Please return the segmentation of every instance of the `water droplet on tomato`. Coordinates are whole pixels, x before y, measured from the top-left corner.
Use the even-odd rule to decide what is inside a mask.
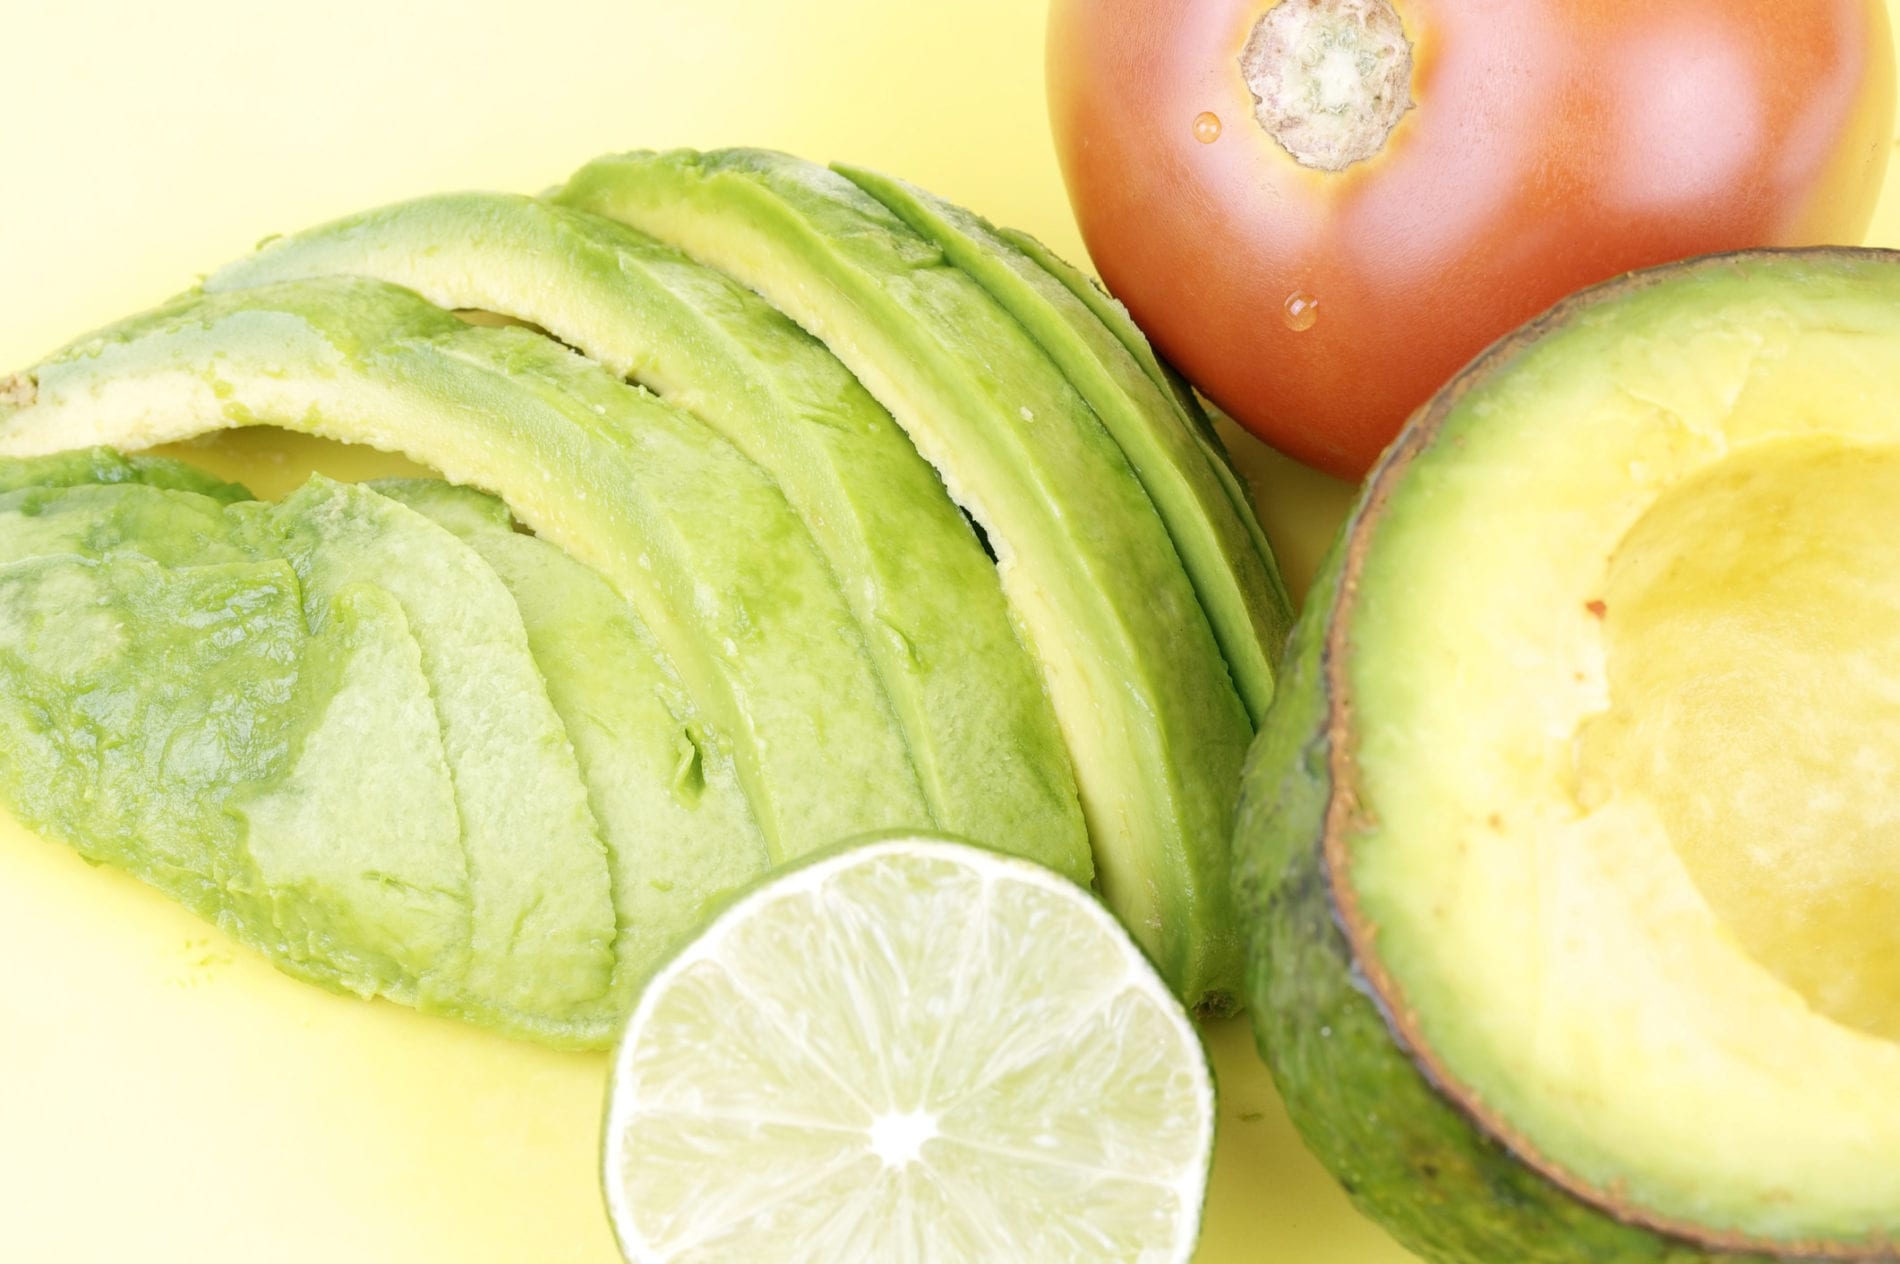
[[[1318,319],[1318,299],[1311,294],[1301,291],[1289,295],[1285,302],[1283,310],[1283,318],[1288,328],[1296,332],[1303,332],[1312,328]]]
[[[1193,133],[1196,139],[1204,144],[1212,143],[1220,136],[1222,128],[1221,120],[1216,114],[1204,111],[1196,116],[1193,122]]]

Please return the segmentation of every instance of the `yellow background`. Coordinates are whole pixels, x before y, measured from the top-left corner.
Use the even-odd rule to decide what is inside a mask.
[[[612,3],[362,0],[299,6],[229,0],[55,4],[7,3],[0,144],[0,367],[23,365],[76,333],[164,297],[263,236],[385,201],[447,188],[543,189],[598,152],[644,146],[758,144],[888,168],[1084,259],[1059,183],[1041,93],[1043,7],[1034,0],[618,0]],[[0,1259],[15,1264],[88,1264],[93,1261],[609,1264],[616,1258],[598,1203],[594,1154],[604,1058],[546,1053],[384,1005],[341,1000],[289,980],[137,884],[0,824]],[[1354,1213],[1293,1137],[1241,1024],[1209,1031],[1223,1090],[1220,1147],[1200,1261],[1392,1264],[1409,1258]],[[1242,440],[1238,446],[1293,582],[1302,588],[1347,492]],[[242,462],[260,491],[274,492],[307,453],[251,436],[215,454]],[[1900,202],[1890,184],[1872,239],[1900,244]]]

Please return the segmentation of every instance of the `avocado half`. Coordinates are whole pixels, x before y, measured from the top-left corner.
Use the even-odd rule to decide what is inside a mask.
[[[1249,925],[1248,988],[1259,1042],[1302,1135],[1364,1208],[1428,1260],[1480,1262],[1900,1259],[1900,624],[1900,253],[1833,249],[1718,256],[1623,278],[1571,299],[1483,355],[1421,412],[1370,479],[1307,603],[1276,699],[1248,764],[1237,833],[1238,902]]]

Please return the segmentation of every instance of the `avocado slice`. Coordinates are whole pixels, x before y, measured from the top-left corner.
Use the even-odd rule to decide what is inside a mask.
[[[475,552],[429,518],[367,488],[317,477],[281,503],[237,506],[241,532],[261,551],[282,555],[295,567],[312,610],[363,615],[366,605],[348,590],[375,586],[393,597],[413,636],[432,711],[379,705],[375,689],[347,679],[333,695],[323,723],[305,737],[303,763],[313,770],[285,795],[265,799],[253,821],[286,851],[333,846],[334,817],[323,800],[358,777],[370,801],[400,802],[401,785],[385,782],[363,744],[388,720],[391,740],[411,738],[430,714],[439,729],[465,856],[469,910],[466,965],[443,969],[430,1000],[453,1012],[547,1039],[596,1043],[605,1033],[572,1021],[569,1013],[604,995],[611,981],[616,927],[604,847],[565,730],[550,704],[517,608],[503,584]],[[443,920],[417,914],[415,923],[452,922],[459,866],[440,854],[428,856],[420,874],[388,873],[373,877],[401,888],[397,898],[440,906]],[[373,875],[382,835],[366,820],[372,834],[340,844],[343,854],[321,862],[347,873]],[[424,803],[413,821],[392,821],[405,843],[436,837],[443,805]],[[373,678],[381,664],[372,659],[358,669]]]
[[[1249,987],[1259,1040],[1297,1125],[1318,1154],[1404,1243],[1431,1260],[1890,1260],[1900,1232],[1900,863],[1893,845],[1891,768],[1900,765],[1900,680],[1889,648],[1900,632],[1900,571],[1892,556],[1900,473],[1900,255],[1822,249],[1715,257],[1624,278],[1570,300],[1487,352],[1427,406],[1371,478],[1305,610],[1279,694],[1249,765],[1236,842],[1238,879],[1252,928]]]
[[[249,491],[238,484],[227,482],[183,462],[164,457],[122,454],[111,448],[90,448],[28,459],[0,461],[0,494],[29,489],[134,483],[172,490],[192,492],[226,505],[253,498]]]
[[[527,936],[532,949],[507,967],[562,982],[567,962],[546,947],[575,929],[546,923],[594,913],[595,974],[584,1000],[602,994],[613,926],[599,841],[588,839],[600,872],[590,901],[585,871],[559,865],[567,838],[547,821],[518,822],[506,841],[532,836],[522,869],[541,885],[510,907],[486,889],[471,894],[462,825],[436,708],[454,713],[456,689],[428,678],[403,605],[364,574],[404,587],[416,574],[458,638],[481,626],[482,595],[429,553],[467,550],[423,518],[365,491],[319,482],[283,504],[224,507],[200,495],[139,483],[24,488],[0,498],[0,675],[21,715],[11,727],[6,796],[23,820],[89,856],[127,869],[263,951],[296,976],[364,996],[377,994],[532,1034],[598,1045],[608,1036],[610,1017],[571,1024],[572,1001],[556,992],[525,1022],[470,966],[471,904],[478,895],[492,924]],[[0,464],[0,478],[29,465],[58,476],[123,475],[126,466],[92,455],[82,468],[35,462]],[[337,502],[359,502],[374,548],[332,527]],[[476,688],[508,704],[508,673],[489,663]],[[502,787],[537,812],[554,797],[544,776],[540,790]],[[534,732],[532,724],[490,719],[501,733]],[[476,787],[495,776],[480,766],[468,771]]]
[[[748,285],[826,343],[895,418],[993,544],[1007,597],[1039,661],[1075,766],[1102,892],[1188,1002],[1215,1010],[1229,1005],[1239,980],[1240,952],[1229,899],[1226,830],[1250,726],[1207,622],[1161,521],[1117,444],[1018,322],[888,210],[836,173],[783,155],[733,150],[716,154],[635,152],[585,166],[557,195],[558,201],[629,223]]]
[[[89,859],[123,867],[232,933],[271,951],[279,942],[241,836],[206,805],[223,782],[203,761],[205,751],[225,750],[232,780],[258,778],[276,766],[273,746],[290,719],[283,709],[296,680],[302,641],[290,612],[300,599],[294,574],[239,547],[219,501],[184,487],[224,494],[242,491],[168,459],[131,460],[98,449],[43,458],[1,461],[0,568],[9,572],[5,634],[14,649],[5,669],[26,709],[11,727],[5,796],[23,822],[73,846]],[[204,708],[190,692],[194,681],[216,702]],[[141,775],[167,791],[144,796]],[[164,765],[175,753],[185,761],[175,776]],[[227,644],[209,665],[198,656]]]
[[[380,589],[347,592],[332,612],[302,611],[303,591],[288,563],[241,547],[231,517],[193,488],[238,500],[238,489],[177,462],[96,450],[0,464],[0,484],[18,488],[0,499],[0,568],[11,574],[12,609],[39,607],[7,676],[9,701],[29,700],[27,717],[15,725],[5,798],[22,819],[94,859],[123,867],[270,956],[286,971],[339,990],[425,1003],[417,981],[468,955],[467,895],[459,829],[425,680],[390,660],[417,655],[400,611]],[[48,652],[92,664],[81,673],[45,673]],[[312,638],[305,625],[312,614],[333,625]],[[426,727],[401,723],[420,701]],[[433,829],[413,829],[440,802]],[[105,723],[74,721],[90,709]]]
[[[703,425],[541,335],[519,328],[473,328],[406,290],[365,278],[325,278],[184,298],[76,343],[19,379],[5,395],[31,403],[0,406],[0,455],[36,455],[102,443],[140,449],[218,429],[267,424],[401,453],[459,482],[494,491],[537,533],[606,577],[652,629],[721,743],[729,749],[772,855],[778,860],[869,830],[932,822],[901,735],[854,622],[809,535],[768,477]]]
[[[0,794],[26,826],[70,845],[89,860],[124,869],[237,936],[268,949],[280,943],[241,830],[223,807],[233,787],[278,776],[306,634],[297,577],[285,563],[243,560],[170,567],[130,549],[99,558],[64,552],[0,561]],[[15,515],[0,511],[0,540],[15,541]],[[121,487],[90,490],[122,493],[150,488]]]
[[[62,553],[98,560],[133,553],[167,566],[188,566],[221,562],[238,563],[252,560],[252,554],[234,539],[223,503],[195,492],[172,490],[147,483],[26,485],[0,495],[0,516],[7,524],[0,532],[0,563]],[[18,462],[0,462],[0,467],[13,468]]]
[[[1084,300],[981,217],[903,181],[864,168],[834,163],[833,168],[938,247],[1028,330],[1115,439],[1164,522],[1200,601],[1252,722],[1262,719],[1273,693],[1273,659],[1283,647],[1291,622],[1291,604],[1250,505],[1232,497],[1232,469],[1208,451],[1204,414],[1199,428],[1172,394],[1147,375],[1134,355]]]
[[[416,510],[457,535],[492,567],[519,607],[531,650],[572,745],[607,849],[617,927],[614,984],[600,1006],[611,1024],[624,1017],[638,986],[658,963],[703,921],[711,906],[766,872],[768,856],[728,757],[708,740],[680,682],[646,628],[605,580],[542,540],[518,532],[504,504],[480,491],[431,480],[392,480],[373,483],[375,490]]]
[[[1118,341],[1160,391],[1173,401],[1174,412],[1189,427],[1213,465],[1213,473],[1269,568],[1268,582],[1278,590],[1280,603],[1289,613],[1279,639],[1268,646],[1278,658],[1290,633],[1292,600],[1259,517],[1249,485],[1219,435],[1216,426],[1189,383],[1178,372],[1159,358],[1127,309],[1094,279],[1056,254],[1031,234],[1002,226],[996,234],[1064,286]]]
[[[1188,382],[1159,357],[1124,305],[1110,294],[1099,281],[1066,261],[1033,235],[1005,226],[994,229],[999,236],[1068,289],[1119,341],[1153,383],[1175,400],[1176,408],[1203,439],[1204,449],[1237,475],[1235,464],[1220,440],[1216,428]],[[1243,481],[1236,478],[1229,486],[1241,494],[1240,506],[1251,506]],[[1245,514],[1257,526],[1257,515]]]
[[[381,995],[429,1010],[487,1019],[493,1006],[465,998],[474,900],[451,772],[422,654],[401,603],[383,587],[348,581],[305,613],[317,627],[304,654],[283,770],[232,793],[225,815],[243,824],[247,850],[269,903],[280,968],[300,978],[361,996]]]
[[[336,273],[370,276],[408,287],[442,307],[485,311],[531,323],[700,418],[773,477],[820,547],[854,615],[897,716],[929,808],[942,829],[1029,856],[1086,883],[1092,866],[1068,756],[1033,662],[1017,637],[992,564],[968,525],[902,431],[825,347],[744,288],[620,223],[511,194],[456,194],[403,202],[278,240],[210,277],[205,288],[217,291]]]

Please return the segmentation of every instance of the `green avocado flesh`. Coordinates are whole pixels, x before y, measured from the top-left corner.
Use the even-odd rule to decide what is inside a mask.
[[[1239,897],[1251,920],[1249,988],[1260,1043],[1301,1132],[1361,1203],[1432,1261],[1891,1260],[1900,1229],[1900,794],[1900,564],[1900,255],[1829,249],[1723,257],[1642,274],[1576,298],[1485,355],[1429,407],[1372,478],[1305,610],[1275,703],[1248,765],[1236,844]]]
[[[400,602],[383,589],[361,582],[340,587],[330,601],[312,611],[322,623],[305,647],[281,773],[232,800],[229,814],[241,824],[280,939],[280,962],[293,974],[359,995],[380,994],[439,1011],[486,1018],[493,1008],[463,986],[470,949],[472,893],[452,777],[418,644]]]
[[[564,729],[549,702],[517,608],[504,585],[474,551],[426,517],[367,489],[317,479],[281,503],[245,514],[244,527],[258,544],[287,558],[296,567],[309,603],[321,611],[357,586],[376,586],[392,597],[412,634],[451,781],[466,862],[469,927],[465,987],[480,1002],[519,1012],[523,1024],[603,995],[611,975],[615,924],[604,848]],[[404,807],[401,781],[389,781],[360,738],[366,728],[349,723],[347,708],[341,716],[326,715],[302,753],[314,770],[294,792],[272,802],[270,821],[321,819],[322,808],[298,800],[346,794],[352,778],[399,813]],[[382,846],[374,815],[362,821],[371,832],[352,841],[366,853],[342,867],[373,871]],[[331,705],[349,707],[354,691],[346,688]],[[392,875],[390,886],[410,887],[401,875]],[[322,833],[299,847],[321,846]],[[398,837],[410,822],[397,818]]]
[[[1212,471],[1264,562],[1267,579],[1274,589],[1271,595],[1249,594],[1247,601],[1270,612],[1283,610],[1285,622],[1277,625],[1277,638],[1267,646],[1276,660],[1290,631],[1292,601],[1247,486],[1208,415],[1187,380],[1160,359],[1125,307],[1097,282],[1027,233],[1001,226],[994,230],[1002,240],[1055,279],[1109,331],[1159,390],[1173,401],[1173,412],[1190,427],[1199,446],[1212,462]]]
[[[881,830],[941,830],[1038,861],[1099,890],[1185,1000],[1209,1013],[1232,1009],[1243,981],[1227,843],[1244,754],[1270,698],[1288,601],[1246,495],[1196,400],[1109,297],[1040,246],[896,182],[758,151],[607,158],[544,199],[470,193],[405,202],[274,241],[165,305],[90,334],[0,384],[0,802],[30,827],[157,886],[304,980],[568,1048],[605,1045],[647,977],[732,893],[797,857]],[[444,479],[265,481],[274,503],[150,449],[196,459],[195,439],[268,426],[360,447],[314,465],[361,479],[409,468]]]
[[[246,939],[266,945],[276,943],[265,892],[226,801],[238,788],[278,776],[306,636],[295,574],[283,563],[215,562],[171,568],[129,549],[98,557],[55,553],[0,562],[0,782],[12,811],[28,826],[72,843],[88,859],[124,868]],[[0,511],[0,533],[13,525],[13,514]],[[215,708],[199,703],[215,693]]]
[[[1086,883],[1092,866],[1068,756],[1033,662],[1018,639],[992,563],[932,471],[889,417],[826,348],[747,290],[622,225],[578,211],[504,194],[464,194],[423,199],[365,213],[275,242],[212,276],[206,288],[219,291],[323,275],[365,275],[408,287],[442,307],[486,311],[529,322],[699,417],[774,478],[826,557],[893,706],[924,795],[939,828],[1027,855]]]
[[[865,169],[833,164],[838,171],[937,246],[1032,334],[1116,440],[1161,516],[1204,609],[1252,721],[1260,721],[1274,692],[1272,658],[1283,645],[1291,622],[1290,602],[1268,551],[1262,544],[1250,505],[1232,496],[1232,471],[1207,450],[1205,432],[1180,410],[1180,400],[1146,374],[1137,359],[1079,294],[981,218],[902,181]]]
[[[34,369],[32,404],[0,411],[0,455],[37,455],[95,443],[139,449],[227,427],[267,424],[402,453],[460,482],[494,491],[538,534],[603,575],[634,607],[690,690],[716,741],[730,751],[771,854],[781,860],[861,832],[932,822],[899,727],[853,619],[810,536],[769,477],[704,425],[541,336],[518,328],[473,328],[405,290],[364,278],[322,278],[186,298],[92,336]]]
[[[1252,729],[1208,621],[1161,518],[1114,438],[1025,328],[932,244],[843,177],[784,155],[736,150],[719,154],[633,154],[599,160],[580,171],[555,200],[630,224],[746,284],[826,343],[900,424],[995,547],[1005,595],[1036,656],[1073,761],[1102,893],[1186,1000],[1211,1009],[1226,1008],[1239,984],[1240,954],[1228,883],[1227,840],[1234,788]]]
[[[0,462],[0,494],[36,488],[43,489],[94,485],[141,484],[165,489],[193,492],[225,505],[252,498],[245,488],[218,479],[188,464],[164,458],[122,454],[107,447],[61,452],[38,458]]]
[[[685,938],[719,899],[766,872],[767,854],[728,758],[708,741],[682,686],[643,625],[604,579],[545,542],[517,532],[502,502],[473,490],[432,480],[377,482],[376,491],[410,506],[456,534],[492,568],[518,605],[530,648],[571,744],[605,841],[618,934],[615,943],[615,980],[604,1009],[610,1022],[625,1014],[634,990],[667,951]]]
[[[0,535],[0,562],[18,561],[50,554],[72,554],[100,559],[131,552],[168,566],[250,561],[249,552],[232,537],[232,526],[223,503],[192,492],[181,492],[146,483],[99,485],[76,482],[46,486],[21,486],[0,496],[0,512],[7,515],[8,529]],[[28,463],[3,461],[0,470]]]
[[[603,856],[564,737],[547,706],[511,601],[471,551],[426,519],[375,493],[317,480],[280,505],[217,501],[144,482],[21,488],[0,498],[0,695],[9,711],[0,779],[8,805],[28,824],[141,877],[275,958],[289,972],[359,995],[381,995],[563,1043],[599,1043],[609,1032],[605,1020],[573,1021],[576,1005],[606,993],[615,925]],[[47,466],[0,461],[0,478],[17,485]]]

